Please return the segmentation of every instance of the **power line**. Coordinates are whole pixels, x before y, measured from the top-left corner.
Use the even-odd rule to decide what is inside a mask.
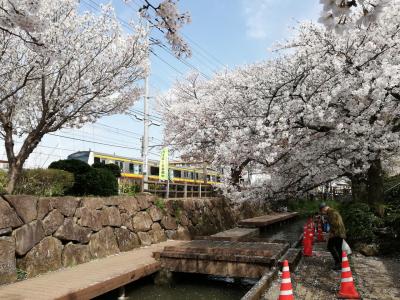
[[[119,145],[107,143],[100,142],[84,139],[66,136],[52,133],[48,133],[48,135],[54,136],[66,139],[74,140],[96,144],[107,146],[124,149],[135,150],[141,151],[141,149],[140,148],[132,147],[124,145]],[[159,155],[156,153],[148,152],[155,155]]]
[[[206,54],[208,56],[215,61],[215,62],[223,67],[225,67],[225,64],[224,64],[217,58],[212,54],[201,46],[186,34],[182,33],[182,34],[186,39],[190,41]]]
[[[154,55],[156,57],[161,61],[167,65],[172,69],[181,75],[184,76],[184,74],[179,70],[166,61],[158,55],[151,49],[150,48],[150,53]]]
[[[157,122],[161,122],[163,121],[162,117],[154,115],[147,114],[150,116],[151,116],[150,119]],[[130,112],[135,114],[136,113],[141,115],[144,116],[144,112],[137,109],[133,109],[133,108],[129,110]]]
[[[116,127],[111,126],[101,123],[98,122],[91,125],[96,127],[98,124],[101,128],[102,127],[110,129],[115,129],[113,132],[117,134],[122,136],[131,137],[131,133],[139,137],[132,137],[138,140],[140,140],[142,136],[142,134],[135,133],[135,132],[123,129]],[[161,140],[155,137],[151,136],[150,136],[151,139],[159,140]],[[118,131],[126,132],[127,133],[122,133]]]
[[[196,67],[192,64],[190,63],[186,60],[182,58],[178,57],[176,57],[174,53],[163,43],[161,41],[154,38],[150,38],[150,41],[154,42],[154,44],[158,46],[158,47],[172,56],[177,59],[189,68],[197,72],[206,79],[209,80],[211,79],[208,75],[201,71]]]
[[[101,135],[83,131],[81,130],[77,132],[64,130],[63,129],[62,133],[75,135],[75,134],[79,136],[79,135],[88,137],[92,137],[96,139],[97,140],[108,142],[110,141],[118,143],[122,143],[127,142],[127,141],[126,137],[124,140],[107,136]],[[137,140],[140,140],[140,138],[132,136],[129,136],[129,138]]]
[[[111,126],[103,123],[97,122],[91,125],[97,126],[96,125],[110,129],[116,129],[114,130],[125,132],[131,134],[136,135],[141,137],[142,135],[135,132],[124,129],[123,129],[116,127]]]
[[[75,140],[83,142],[93,143],[96,144],[103,145],[107,146],[120,148],[132,150],[142,150],[139,148],[131,147],[123,145],[119,145],[107,143],[100,142],[84,139],[72,137],[57,134],[49,133],[48,135],[59,137],[66,139]]]

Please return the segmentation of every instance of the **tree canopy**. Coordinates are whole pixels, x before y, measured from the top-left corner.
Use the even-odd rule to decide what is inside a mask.
[[[226,170],[224,190],[232,196],[241,199],[256,199],[260,197],[298,195],[339,177],[346,176],[355,181],[366,180],[370,177],[381,176],[382,170],[381,164],[391,155],[398,153],[399,148],[400,110],[399,57],[400,3],[392,1],[383,8],[379,18],[372,20],[368,26],[356,25],[344,33],[333,31],[321,26],[306,22],[299,26],[296,37],[278,46],[278,58],[221,72],[211,80],[205,81],[194,73],[177,83],[161,99],[166,125],[166,141],[186,156],[196,158],[203,157],[215,165]],[[270,179],[247,186],[239,183],[239,175],[249,166],[258,173],[270,175]],[[371,193],[371,198],[383,196]],[[371,185],[371,190],[377,187]]]

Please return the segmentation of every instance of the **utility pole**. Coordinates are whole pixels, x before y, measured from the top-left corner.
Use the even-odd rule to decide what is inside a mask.
[[[148,79],[148,75],[145,79],[145,86],[144,107],[144,124],[143,145],[143,168],[144,190],[148,189],[148,167],[149,135],[149,115],[148,108],[149,110],[148,101],[149,95]]]
[[[144,182],[143,185],[143,189],[144,191],[148,190],[148,168],[149,134],[149,108],[148,104],[149,94],[149,76],[150,75],[147,75],[145,79],[145,84],[144,89],[145,87],[144,104],[144,122],[143,145],[143,178]],[[149,24],[147,20],[147,29],[148,33],[147,33],[149,36]],[[149,57],[149,69],[148,74],[151,72],[150,71],[150,55]]]

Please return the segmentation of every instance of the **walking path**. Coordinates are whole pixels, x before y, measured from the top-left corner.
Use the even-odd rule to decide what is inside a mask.
[[[51,299],[90,299],[134,281],[158,271],[161,267],[161,263],[153,257],[153,253],[161,251],[166,246],[171,246],[178,245],[181,241],[169,241],[142,248],[140,248],[101,259],[95,260],[69,268],[59,270],[41,275],[30,279],[0,287],[0,299],[15,300],[28,300],[38,299],[42,300]]]
[[[329,252],[324,251],[325,243],[321,244],[316,244],[316,250],[311,257],[304,257],[296,270],[291,270],[291,277],[295,299],[314,300],[333,300],[337,299],[336,295],[340,286],[340,272],[332,271],[333,260]],[[400,261],[395,259],[389,259],[374,257],[366,257],[360,254],[353,254],[351,257],[351,268],[358,292],[364,300],[393,300],[400,299],[400,278],[399,274],[400,266]],[[264,295],[262,299],[277,299],[279,296],[280,283],[277,279]]]
[[[400,260],[398,256],[397,259],[391,258],[366,257],[360,254],[353,257],[354,269],[354,274],[358,281],[359,292],[363,296],[363,299],[380,300],[391,300],[400,299]]]

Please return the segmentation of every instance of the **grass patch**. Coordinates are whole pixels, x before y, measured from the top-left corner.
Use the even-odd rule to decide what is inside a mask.
[[[159,198],[157,199],[156,199],[154,204],[156,204],[154,205],[163,211],[165,210],[165,201],[163,199]]]
[[[24,270],[17,268],[17,280],[19,281],[27,279],[27,272]]]

